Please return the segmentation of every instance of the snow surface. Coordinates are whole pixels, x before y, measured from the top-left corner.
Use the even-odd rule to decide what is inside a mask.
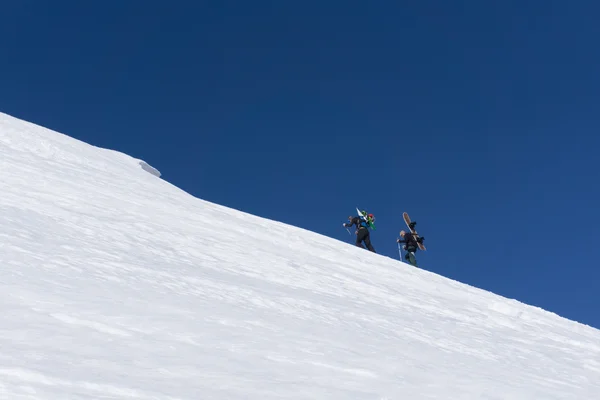
[[[261,218],[197,199],[159,178],[160,173],[146,163],[115,151],[98,148],[0,113],[0,347],[0,399],[330,399],[377,400],[406,399],[600,399],[600,331],[546,312],[302,229]]]

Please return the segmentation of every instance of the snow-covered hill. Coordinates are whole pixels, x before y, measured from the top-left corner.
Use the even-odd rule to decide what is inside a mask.
[[[600,399],[600,331],[523,304],[442,277],[305,230],[253,216],[194,198],[160,178],[150,165],[117,152],[98,148],[0,113],[0,399],[78,399],[347,399],[358,400],[475,399],[572,400]]]

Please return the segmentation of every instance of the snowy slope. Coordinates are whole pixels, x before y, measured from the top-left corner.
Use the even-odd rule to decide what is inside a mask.
[[[506,399],[600,399],[600,331],[523,304],[442,277],[305,230],[266,220],[194,198],[159,178],[159,172],[143,162],[117,152],[97,148],[0,113],[0,382],[0,399],[72,399]]]

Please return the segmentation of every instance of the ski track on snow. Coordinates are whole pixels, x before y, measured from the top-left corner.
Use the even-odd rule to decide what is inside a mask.
[[[600,392],[600,331],[538,309],[442,277],[323,236],[196,199],[157,177],[159,173],[144,163],[117,152],[100,149],[0,113],[0,168],[2,172],[0,206],[0,347],[0,398],[7,399],[396,399],[597,399]]]

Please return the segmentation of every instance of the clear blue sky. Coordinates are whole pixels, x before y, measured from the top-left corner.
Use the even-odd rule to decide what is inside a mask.
[[[161,171],[163,178],[200,198],[295,225],[350,243],[353,239],[340,225],[358,206],[376,214],[378,228],[371,237],[380,254],[398,258],[396,239],[405,226],[400,215],[407,210],[426,239],[428,251],[416,254],[424,269],[558,313],[563,316],[600,328],[599,162],[600,134],[599,2],[519,1],[502,2],[400,1],[272,2],[252,1],[183,2],[145,1],[94,2],[66,1],[52,3],[29,0],[2,5],[0,110],[102,147],[112,148],[143,159]]]

